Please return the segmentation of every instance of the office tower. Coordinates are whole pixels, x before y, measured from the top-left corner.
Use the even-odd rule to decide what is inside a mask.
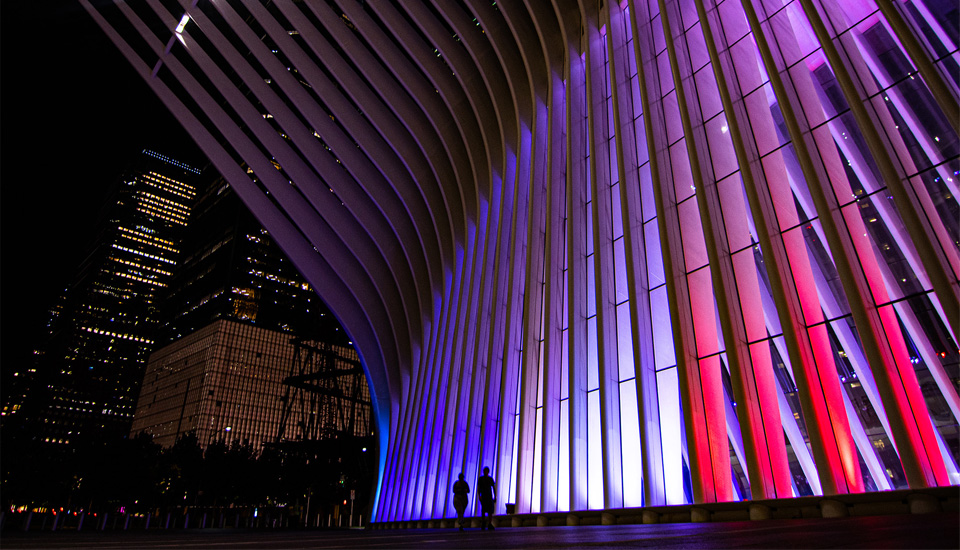
[[[957,484],[960,303],[957,4],[938,0],[674,0],[315,2],[168,2],[145,7],[81,0],[85,7],[179,120],[343,322],[369,374],[382,439],[376,520],[382,522],[452,516],[449,487],[460,470],[471,480],[487,465],[498,481],[498,513],[511,501],[521,513],[771,498]]]
[[[299,348],[291,333],[268,329],[224,317],[154,352],[148,363],[131,431],[132,435],[147,433],[161,446],[170,447],[184,434],[193,433],[202,447],[214,442],[250,444],[257,453],[267,444],[349,438],[353,442],[371,435],[369,391],[354,348],[318,342],[300,342]],[[314,384],[320,391],[301,395],[285,380],[296,375],[295,365],[308,354],[303,345],[308,345],[329,355],[329,363],[322,365],[325,384]],[[300,423],[305,418],[313,420],[313,430],[300,429],[311,427]]]
[[[131,433],[148,433],[162,446],[171,446],[180,435],[193,432],[202,446],[218,440],[247,442],[259,451],[264,443],[342,436],[369,437],[370,421],[369,391],[354,348],[324,304],[224,180],[217,181],[197,200],[189,231],[183,242],[183,260],[175,273],[160,311],[164,324],[158,348],[149,359]],[[319,370],[326,376],[319,380],[302,380],[322,391],[306,395],[297,394],[297,387],[310,391],[311,387],[285,385],[287,377],[313,373]],[[311,432],[298,431],[297,425],[307,415],[318,427]]]
[[[231,318],[273,330],[290,332],[306,338],[321,334],[329,343],[347,346],[349,341],[325,305],[284,254],[280,247],[223,179],[219,179],[198,198],[190,229],[183,243],[184,257],[174,276],[161,308],[163,327],[160,344],[166,344],[201,328],[220,318]]]
[[[37,364],[21,373],[33,381],[29,395],[24,396],[23,411],[40,441],[59,444],[75,443],[80,439],[121,437],[128,434],[147,358],[154,345],[158,323],[158,303],[169,282],[179,258],[180,244],[197,192],[201,171],[160,153],[145,149],[125,172],[104,209],[91,248],[73,280],[51,312],[47,336],[37,352]]]

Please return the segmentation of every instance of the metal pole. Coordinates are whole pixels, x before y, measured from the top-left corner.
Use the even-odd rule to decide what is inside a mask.
[[[312,493],[308,488],[307,498],[306,509],[304,516],[304,527],[309,527],[309,520],[310,504]]]

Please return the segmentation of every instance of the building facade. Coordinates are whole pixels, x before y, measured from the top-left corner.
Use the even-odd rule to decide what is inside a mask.
[[[343,414],[336,399],[294,399],[285,380],[296,373],[298,350],[290,334],[227,318],[222,318],[158,350],[150,356],[139,398],[131,434],[147,433],[153,436],[153,441],[165,447],[171,447],[180,436],[192,432],[203,447],[218,440],[230,444],[236,441],[250,445],[258,451],[267,443],[304,440],[294,426],[305,414],[324,420],[327,432],[362,437],[369,435],[370,424],[369,392],[362,376],[351,376],[359,365],[355,350],[349,347],[326,345],[336,357],[326,370],[331,375],[339,373],[337,387],[342,393],[368,405],[358,407],[352,426],[348,414]],[[291,426],[280,437],[282,424]]]
[[[223,318],[231,318],[272,330],[286,332],[310,339],[322,336],[327,343],[349,347],[350,341],[314,290],[285,255],[280,247],[223,179],[219,178],[200,194],[183,245],[183,259],[174,274],[159,310],[163,326],[157,342],[161,347]]]
[[[226,182],[220,178],[200,193],[183,246],[183,259],[174,273],[159,312],[162,321],[157,350],[150,356],[130,434],[151,433],[154,441],[168,448],[181,436],[193,432],[203,447],[217,440],[246,442],[259,452],[264,443],[311,440],[346,435],[365,437],[370,435],[369,391],[350,341],[313,289]],[[286,384],[288,377],[302,376],[322,370],[327,386],[307,383],[307,387]],[[296,429],[305,416],[315,421],[315,431]],[[325,349],[325,357],[313,357],[312,349]],[[297,394],[299,388],[310,395]]]
[[[771,498],[958,484],[960,273],[957,4],[940,0],[713,0],[494,2],[483,0],[345,2],[174,1],[145,5],[81,1],[342,320],[370,377],[381,441],[376,521],[452,516],[449,488],[461,470],[472,480],[487,465],[498,481],[498,513],[510,502],[522,513]]]
[[[28,421],[36,425],[35,436],[48,443],[68,444],[80,437],[124,436],[129,431],[146,362],[157,338],[159,303],[179,260],[181,242],[196,196],[201,170],[151,150],[144,150],[125,172],[103,212],[90,250],[73,281],[51,311],[47,336],[36,353],[37,362],[17,374],[29,380],[29,393],[20,395]]]

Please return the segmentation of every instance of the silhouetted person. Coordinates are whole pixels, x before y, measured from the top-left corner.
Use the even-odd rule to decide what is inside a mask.
[[[465,481],[465,477],[463,473],[459,473],[458,479],[453,485],[453,503],[457,513],[459,530],[463,532],[463,521],[464,513],[468,503],[468,494],[470,490],[468,483]]]
[[[483,475],[479,479],[477,485],[478,495],[481,505],[481,529],[486,529],[493,530],[492,517],[496,500],[495,480],[489,474],[490,471],[488,467],[483,467]]]

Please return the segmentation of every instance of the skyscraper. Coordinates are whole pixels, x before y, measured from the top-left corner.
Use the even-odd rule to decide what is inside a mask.
[[[449,488],[459,470],[471,478],[488,465],[498,480],[499,506],[515,501],[517,512],[541,512],[843,493],[958,484],[960,283],[958,30],[957,3],[938,0],[720,0],[332,2],[168,2],[150,7],[81,1],[343,321],[369,372],[382,436],[377,521],[451,516]]]
[[[12,405],[5,413],[25,413],[36,430],[35,436],[48,443],[67,444],[83,437],[112,437],[125,435],[129,430],[147,358],[154,345],[158,323],[158,301],[167,286],[179,258],[180,244],[196,195],[201,171],[157,152],[145,149],[126,171],[105,208],[89,252],[76,276],[51,312],[48,336],[37,352],[37,363],[17,373],[31,380],[31,392],[14,412]]]
[[[316,439],[319,433],[299,434],[297,424],[305,414],[332,434],[368,437],[371,433],[369,393],[355,350],[325,305],[222,178],[200,195],[183,246],[183,259],[170,284],[160,311],[164,326],[155,352],[149,358],[131,432],[148,433],[161,445],[171,446],[180,435],[193,432],[203,446],[218,440],[248,442],[258,451],[264,443],[277,442],[283,427],[288,428],[282,440]],[[300,367],[326,369],[324,391],[300,400],[284,381],[299,373]],[[324,364],[304,364],[309,353],[306,345],[325,349]],[[326,414],[335,409],[345,414]],[[350,418],[357,420],[347,429]]]
[[[221,318],[232,318],[271,330],[287,332],[309,339],[320,335],[330,343],[347,346],[349,340],[314,290],[299,273],[274,240],[221,177],[200,194],[183,245],[183,259],[174,274],[159,311],[163,326],[158,343],[164,345],[193,332]]]

